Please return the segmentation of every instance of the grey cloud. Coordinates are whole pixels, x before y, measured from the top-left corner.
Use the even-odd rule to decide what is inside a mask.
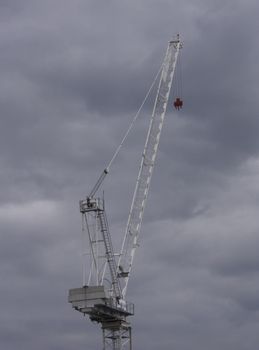
[[[131,2],[66,0],[62,1],[1,1],[0,67],[1,75],[0,93],[1,115],[0,142],[0,181],[1,187],[0,210],[1,243],[0,256],[1,289],[5,296],[1,304],[1,346],[6,349],[35,349],[101,348],[101,329],[72,310],[66,301],[67,289],[81,285],[80,244],[80,217],[77,201],[86,195],[107,163],[141,102],[163,58],[167,42],[174,33],[180,32],[183,38],[182,63],[184,110],[178,113],[173,112],[171,96],[160,146],[129,291],[129,300],[136,302],[136,314],[133,320],[134,348],[169,347],[179,349],[255,349],[258,343],[258,257],[257,218],[258,128],[257,114],[258,76],[257,19],[258,5],[256,1],[205,1],[188,2],[154,1]],[[117,250],[124,229],[153,100],[153,95],[146,105],[140,120],[113,166],[104,187],[110,226]]]

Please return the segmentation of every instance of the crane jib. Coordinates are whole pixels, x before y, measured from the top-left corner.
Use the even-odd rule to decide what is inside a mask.
[[[164,61],[153,111],[151,118],[141,162],[136,184],[131,206],[126,229],[122,247],[118,264],[118,270],[124,271],[124,275],[119,273],[121,279],[122,292],[124,299],[126,294],[128,282],[132,266],[136,248],[138,245],[138,239],[142,221],[147,198],[151,179],[159,143],[162,128],[163,124],[174,74],[178,55],[181,44],[178,36],[177,40],[169,42]]]

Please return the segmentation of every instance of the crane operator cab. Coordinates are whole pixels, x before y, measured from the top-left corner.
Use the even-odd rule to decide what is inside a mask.
[[[177,110],[178,110],[182,109],[183,105],[183,101],[178,97],[175,99],[174,106]]]
[[[83,213],[89,212],[92,211],[103,211],[104,209],[104,205],[103,200],[102,200],[99,198],[94,198],[88,197],[84,200],[80,200],[79,204],[80,206],[80,212]]]

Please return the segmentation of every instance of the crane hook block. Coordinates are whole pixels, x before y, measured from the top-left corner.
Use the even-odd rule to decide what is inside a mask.
[[[180,98],[176,98],[175,102],[174,103],[174,107],[178,110],[180,110],[183,106],[183,102]]]

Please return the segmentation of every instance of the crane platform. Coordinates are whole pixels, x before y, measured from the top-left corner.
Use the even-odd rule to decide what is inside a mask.
[[[70,289],[69,292],[68,301],[71,303],[73,308],[80,312],[84,314],[88,314],[91,320],[100,323],[106,323],[126,321],[126,317],[134,315],[134,304],[124,302],[123,304],[115,301],[107,296],[104,286],[83,286],[85,287]]]

